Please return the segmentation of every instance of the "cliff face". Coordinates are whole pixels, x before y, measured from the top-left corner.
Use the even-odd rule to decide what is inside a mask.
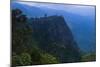
[[[52,16],[46,17],[46,16],[44,17],[36,18],[32,18],[31,21],[31,23],[33,31],[33,38],[37,40],[36,41],[40,44],[38,46],[46,52],[48,52],[56,56],[57,58],[58,56],[59,61],[63,63],[68,62],[75,62],[79,61],[80,58],[79,49],[76,42],[75,41],[71,31],[65,21],[63,17],[61,16]]]

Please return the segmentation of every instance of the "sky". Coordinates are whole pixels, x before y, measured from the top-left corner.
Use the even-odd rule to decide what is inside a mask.
[[[53,4],[53,3],[46,3],[44,4],[44,3],[36,3],[36,2],[16,2],[23,5],[27,5],[27,6],[32,7],[33,6],[33,7],[39,7],[40,9],[46,9],[47,10],[47,12],[51,13],[52,11],[50,11],[52,9],[54,11],[56,10],[57,11],[57,10],[60,10],[60,13],[61,11],[64,11],[63,15],[65,16],[65,19],[68,22],[68,24],[74,35],[75,38],[76,38],[76,41],[81,45],[79,45],[83,50],[86,50],[86,51],[89,50],[89,51],[95,50],[95,6],[87,6],[87,5],[73,5],[73,4],[71,4],[69,5],[69,4],[67,4],[65,5],[65,4]],[[69,15],[69,17],[66,17],[67,16]],[[66,15],[66,12],[67,12],[67,15]],[[69,14],[71,14],[70,16]],[[31,10],[32,8],[30,9]],[[33,12],[32,13],[33,14]],[[25,8],[25,7],[24,8]],[[59,8],[59,9],[58,9]],[[49,10],[48,9],[49,9]],[[41,13],[41,12],[40,12]],[[67,19],[67,20],[66,19]]]
[[[31,6],[43,7],[47,7],[52,9],[61,10],[74,13],[77,14],[79,14],[83,16],[87,16],[92,15],[93,11],[93,10],[95,7],[88,6],[84,6],[78,5],[79,6],[71,5],[67,5],[67,6],[64,4],[58,5],[60,4],[53,4],[49,3],[51,4],[45,3],[46,4],[42,3],[38,3],[28,2],[19,2],[19,3]],[[58,9],[59,8],[61,9]],[[67,9],[67,10],[66,11],[66,9]],[[73,12],[73,10],[74,10],[74,11]],[[85,11],[84,12],[84,10],[85,10]]]
[[[61,3],[65,3],[78,4],[82,4],[95,5],[96,4],[96,0],[15,0],[16,1],[33,1],[44,2],[48,2]],[[11,0],[13,1],[15,1],[13,0]]]

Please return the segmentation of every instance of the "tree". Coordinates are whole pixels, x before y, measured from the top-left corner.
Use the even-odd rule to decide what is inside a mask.
[[[96,59],[96,54],[94,53],[89,53],[87,54],[86,54],[81,57],[81,61],[85,62],[84,61],[86,62],[87,61],[95,61]]]
[[[40,61],[41,61],[41,64],[55,64],[59,63],[59,62],[56,57],[53,56],[47,53],[43,54],[41,54],[41,58],[42,57]]]
[[[12,66],[20,66],[25,65],[29,65],[33,62],[31,60],[31,56],[27,53],[21,53],[20,55],[14,54],[12,57]]]
[[[30,65],[32,62],[30,54],[26,53],[22,53],[20,56],[21,60],[21,65]]]

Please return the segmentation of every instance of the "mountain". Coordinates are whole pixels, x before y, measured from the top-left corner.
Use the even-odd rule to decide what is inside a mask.
[[[82,9],[81,6],[78,10],[78,8],[74,8],[73,6],[73,8],[69,6],[69,8],[64,9],[66,10],[62,9],[63,7],[60,9],[56,8],[55,10],[53,7],[58,7],[56,6],[51,7],[53,8],[48,7],[51,5],[47,6],[40,6],[39,4],[37,5],[31,5],[31,6],[27,4],[23,4],[15,2],[12,2],[11,7],[13,9],[18,8],[22,10],[28,17],[42,17],[46,14],[48,15],[46,16],[56,15],[60,15],[64,16],[66,22],[65,26],[67,24],[71,30],[75,40],[78,44],[78,45],[82,51],[89,52],[95,52],[95,47],[96,49],[95,42],[95,33],[96,35],[95,30],[95,19],[94,9],[91,9],[87,7],[86,9],[86,7]],[[87,9],[84,11],[82,10]],[[72,8],[71,10],[69,9]],[[93,13],[92,11],[93,11],[94,11]],[[84,12],[81,12],[82,11]],[[86,11],[88,12],[85,12]]]
[[[67,25],[65,20],[63,16],[59,16],[53,15],[55,16],[47,16],[39,18],[33,18],[32,24],[33,34],[33,38],[38,42],[38,46],[43,50],[46,52],[47,52],[57,57],[58,57],[59,61],[63,63],[68,62],[78,62],[80,59],[80,50],[75,40],[74,39],[73,35],[70,29]]]
[[[86,11],[89,11],[90,13],[87,12],[86,15],[87,13],[86,17],[85,15],[78,14],[78,12],[76,13],[73,12],[75,11],[70,11],[70,12],[66,10],[66,11],[58,9],[54,9],[46,7],[44,8],[45,7],[41,7],[39,8],[43,8],[43,10],[47,12],[48,16],[49,15],[55,14],[53,15],[57,14],[55,15],[60,15],[64,16],[65,20],[66,20],[66,24],[68,25],[72,32],[75,38],[75,39],[77,42],[81,50],[87,52],[95,52],[96,49],[94,48],[96,48],[95,43],[96,42],[95,39],[96,35],[95,30],[95,24],[96,26],[95,19],[95,13],[94,15],[95,11],[92,9]]]

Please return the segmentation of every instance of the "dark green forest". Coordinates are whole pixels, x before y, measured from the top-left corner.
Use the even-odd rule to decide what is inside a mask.
[[[65,23],[66,22],[63,17],[64,16],[59,16],[55,15],[51,16],[46,16],[48,15],[44,14],[44,17],[27,17],[27,15],[23,14],[23,12],[21,10],[17,9],[13,9],[12,11],[11,9],[12,29],[12,62],[12,66],[16,66],[33,65],[50,64],[66,63],[86,61],[95,61],[96,58],[95,53],[83,54],[82,53],[79,48],[73,37],[72,33],[69,28]]]

